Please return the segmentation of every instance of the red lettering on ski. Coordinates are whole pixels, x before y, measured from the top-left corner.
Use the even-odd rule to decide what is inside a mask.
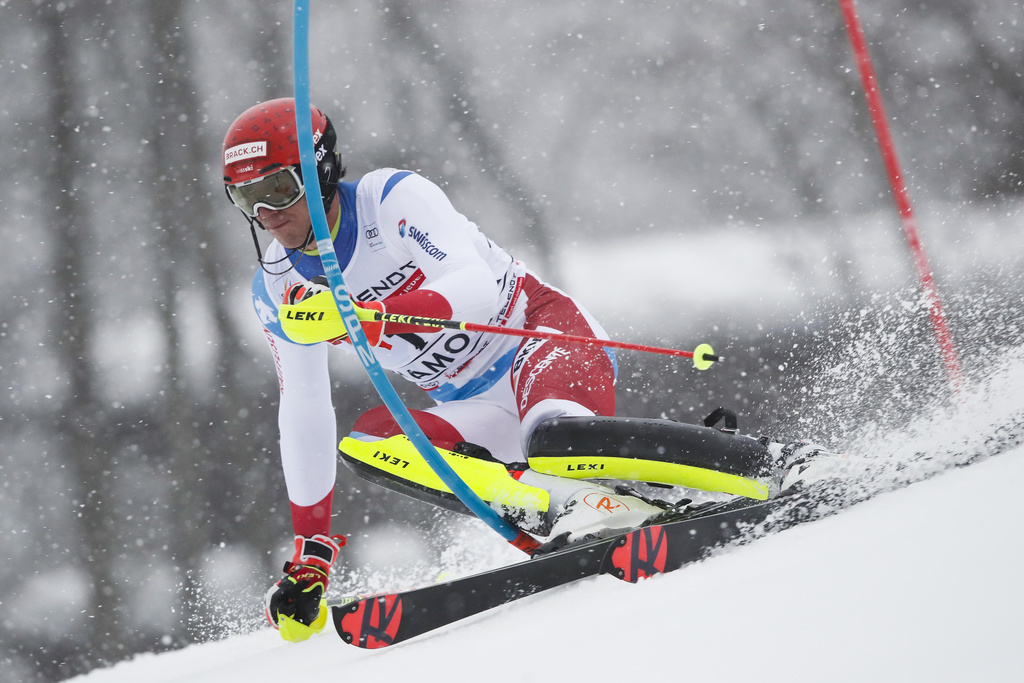
[[[653,526],[639,529],[623,537],[620,541],[621,545],[612,551],[611,559],[613,569],[620,579],[633,583],[665,571],[668,544],[666,536],[661,526]]]
[[[400,597],[393,594],[365,598],[345,607],[346,613],[336,622],[340,634],[349,642],[363,648],[374,649],[385,647],[394,643],[402,618],[402,602]]]

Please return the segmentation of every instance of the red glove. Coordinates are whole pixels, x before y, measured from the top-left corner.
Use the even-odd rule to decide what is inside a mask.
[[[386,312],[383,302],[377,301],[368,301],[360,303],[353,303],[356,309],[357,315],[360,319],[362,328],[369,344],[374,347],[379,346],[383,336],[384,322],[380,321],[364,320],[364,317],[370,317],[371,313],[364,316],[359,309],[366,311]],[[347,335],[344,335],[344,339],[347,339]]]
[[[379,347],[383,336],[384,322],[372,320],[372,314],[366,311],[373,311],[386,312],[383,303],[378,301],[368,301],[359,303],[353,302],[353,306],[360,321],[361,326],[370,346]],[[336,345],[343,342],[352,343],[347,332],[339,336],[326,341]]]

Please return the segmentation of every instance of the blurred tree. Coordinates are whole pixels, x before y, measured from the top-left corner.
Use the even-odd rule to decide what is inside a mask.
[[[1020,48],[1019,5],[1001,7],[999,11],[993,12],[986,6],[972,0],[955,0],[951,2],[934,2],[918,5],[914,9],[923,15],[941,18],[952,30],[954,37],[949,39],[960,46],[961,58],[948,63],[941,83],[946,87],[954,86],[958,96],[981,120],[989,123],[1009,144],[1000,145],[1003,153],[993,162],[984,163],[973,154],[974,159],[983,169],[975,180],[974,194],[986,198],[1024,194],[1024,117],[1018,114],[1024,110],[1024,51]],[[926,85],[935,88],[932,80]]]
[[[278,571],[290,529],[277,452],[275,376],[246,300],[254,263],[244,224],[223,198],[218,157],[225,124],[251,103],[291,92],[289,4],[171,0],[134,6],[100,0],[0,2],[0,135],[11,180],[0,187],[6,255],[0,278],[11,296],[0,301],[0,360],[9,399],[1,408],[3,512],[12,515],[3,543],[8,563],[0,579],[48,583],[61,566],[84,580],[87,626],[39,633],[18,626],[65,617],[59,609],[40,618],[37,604],[14,604],[3,623],[5,647],[17,648],[19,661],[35,660],[43,678],[56,679],[129,654],[206,638],[213,630],[187,630],[186,623],[207,623],[194,593],[205,558],[222,543],[249,548],[268,578]],[[852,311],[866,294],[865,253],[887,247],[838,230],[839,218],[892,209],[838,8],[812,0],[707,4],[447,0],[439,3],[361,0],[318,6],[315,92],[328,92],[353,166],[408,165],[451,182],[461,211],[486,218],[488,235],[506,212],[511,230],[494,236],[512,251],[533,244],[537,270],[558,281],[559,255],[575,243],[647,232],[694,233],[738,221],[779,235],[777,260],[791,258],[795,274],[814,269],[845,280]],[[1019,193],[1024,172],[1024,83],[1018,6],[969,0],[904,5],[894,0],[858,0],[914,197],[964,203]],[[749,376],[705,375],[684,382],[649,359],[623,358],[621,411],[695,418],[722,394],[743,402],[760,422],[777,420],[780,374],[802,332],[733,344],[750,356]],[[434,520],[419,506],[345,476],[337,492],[339,530],[357,536],[382,519],[426,529]],[[377,400],[361,375],[336,375],[335,403],[341,427]],[[784,243],[802,219],[830,238],[827,257],[814,259]],[[187,588],[181,594],[157,578],[169,573]],[[242,587],[258,602],[261,585]],[[847,342],[839,324],[835,348]],[[813,287],[835,288],[822,276]],[[355,541],[344,561],[359,555]]]
[[[411,57],[433,73],[435,86],[429,91],[442,105],[445,119],[431,122],[431,126],[457,129],[459,142],[467,148],[467,156],[480,166],[497,187],[499,196],[511,205],[515,214],[521,216],[526,239],[535,249],[539,262],[536,267],[551,283],[562,284],[561,268],[555,257],[556,253],[539,197],[532,195],[528,187],[517,179],[518,174],[506,145],[492,134],[487,121],[483,120],[480,107],[470,88],[471,82],[466,75],[474,71],[475,66],[472,54],[456,54],[457,46],[449,42],[442,48],[435,41],[427,28],[430,22],[420,15],[433,15],[438,9],[433,5],[426,7],[401,0],[390,0],[386,3],[385,30],[389,35],[387,39],[409,51]],[[404,116],[415,116],[414,112],[406,110]]]
[[[124,591],[114,578],[119,559],[111,540],[118,536],[112,483],[113,457],[108,440],[111,426],[102,419],[104,412],[98,389],[97,366],[90,362],[96,331],[95,303],[90,258],[93,233],[85,197],[89,189],[81,171],[88,163],[80,130],[83,108],[74,47],[76,41],[74,28],[83,18],[83,8],[73,3],[61,4],[44,3],[38,6],[39,33],[47,45],[44,51],[47,104],[38,126],[51,134],[51,154],[62,162],[47,164],[41,172],[50,214],[44,222],[54,249],[51,289],[50,328],[60,376],[67,380],[57,408],[49,418],[54,428],[53,447],[61,453],[73,476],[79,542],[68,561],[88,578],[90,627],[83,640],[91,662],[115,661],[124,654],[116,648],[126,635],[124,627],[118,623],[118,612],[123,607]],[[39,662],[47,666],[60,665],[57,661]],[[98,12],[114,11],[96,6]]]
[[[215,540],[264,550],[279,541],[267,537],[265,524],[246,524],[246,514],[258,513],[246,501],[264,500],[269,468],[277,465],[264,458],[263,444],[252,441],[248,420],[238,418],[253,384],[249,376],[250,357],[231,311],[231,292],[239,286],[236,272],[223,266],[222,251],[235,249],[242,231],[224,238],[215,220],[214,199],[222,201],[218,150],[222,131],[208,126],[195,76],[199,70],[185,1],[171,0],[146,5],[154,50],[147,56],[145,120],[150,141],[146,185],[153,189],[153,222],[157,235],[158,304],[167,341],[167,357],[161,380],[164,419],[159,422],[173,483],[169,508],[176,522],[170,552],[184,588],[180,610],[183,625],[196,620],[207,624],[210,616],[195,613],[210,607],[195,600],[200,562]],[[197,363],[190,355],[198,340],[185,337],[209,334],[209,375],[199,378],[188,367]],[[280,33],[256,44],[264,48],[281,40]],[[203,331],[202,320],[212,321],[212,330]],[[190,637],[181,630],[177,635],[184,642]]]
[[[158,424],[172,482],[167,512],[175,524],[174,533],[164,536],[169,542],[168,552],[182,587],[181,613],[185,623],[194,616],[198,560],[209,545],[214,519],[211,509],[218,482],[211,481],[212,464],[201,438],[201,429],[210,421],[219,423],[215,402],[210,402],[214,414],[204,414],[202,397],[190,384],[186,368],[190,361],[184,336],[189,334],[191,319],[210,305],[219,324],[223,318],[217,310],[224,287],[206,267],[203,254],[215,251],[206,234],[208,199],[196,176],[205,165],[199,153],[204,141],[196,135],[200,108],[196,100],[180,0],[146,3],[146,27],[153,48],[145,55],[143,90],[146,94],[142,111],[149,158],[143,166],[145,187],[150,188],[153,210],[151,222],[156,244],[156,302],[165,339],[166,356],[159,379],[162,418]],[[229,331],[218,339],[217,350],[233,342]],[[175,634],[183,643],[186,639],[183,629]],[[223,365],[215,363],[216,373]]]

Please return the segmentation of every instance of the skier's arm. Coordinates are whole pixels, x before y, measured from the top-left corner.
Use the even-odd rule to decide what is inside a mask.
[[[469,220],[455,209],[441,189],[421,176],[412,174],[398,182],[381,205],[382,224],[386,226],[401,226],[391,238],[399,239],[427,280],[427,284],[414,292],[390,297],[384,302],[388,313],[485,322],[494,314],[498,293],[497,280],[479,250],[486,248],[486,240]],[[403,331],[386,324],[384,333],[391,334]]]
[[[329,535],[332,495],[336,477],[336,449],[338,441],[335,417],[332,403],[327,360],[328,344],[302,346],[282,339],[265,330],[273,355],[280,384],[279,426],[281,462],[291,507],[293,527],[297,535],[309,537],[319,534]]]

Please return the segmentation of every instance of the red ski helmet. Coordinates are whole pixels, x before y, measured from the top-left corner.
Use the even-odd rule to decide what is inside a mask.
[[[222,150],[223,179],[226,186],[249,185],[262,178],[290,167],[301,177],[300,159],[295,122],[295,104],[293,98],[280,98],[255,105],[244,112],[231,124],[224,139]],[[326,212],[328,210],[344,171],[337,150],[337,135],[328,117],[316,107],[311,107],[312,125],[320,192]],[[229,191],[229,198],[235,200]]]

